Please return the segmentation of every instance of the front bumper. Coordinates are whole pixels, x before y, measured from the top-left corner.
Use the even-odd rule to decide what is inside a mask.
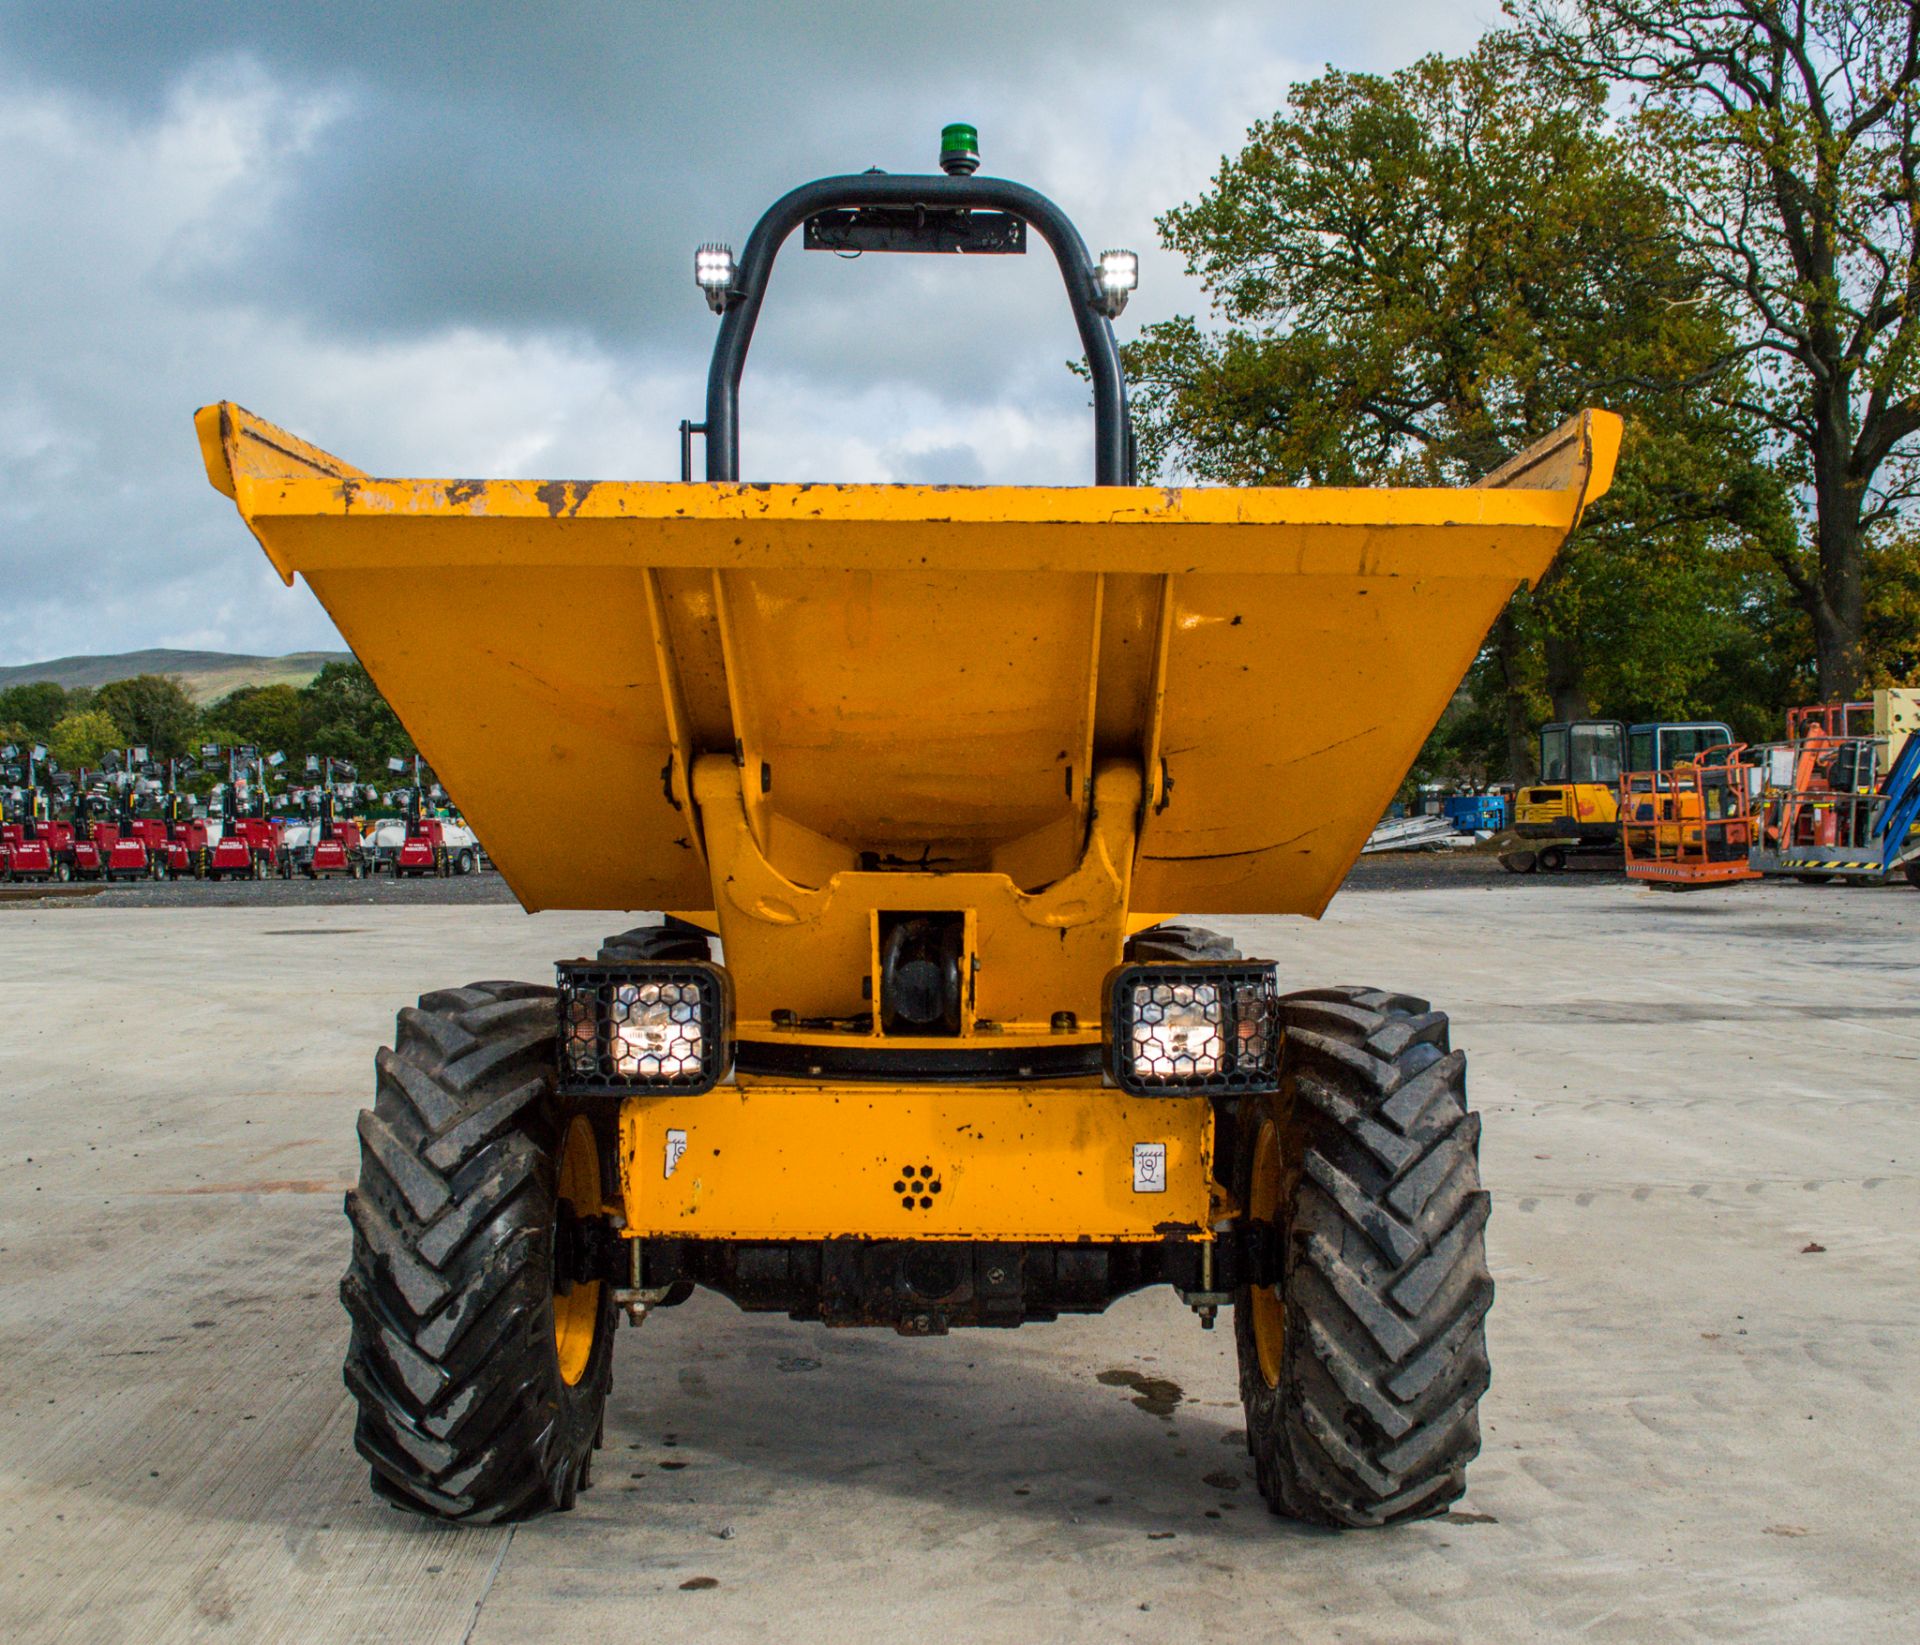
[[[1214,1109],[1205,1095],[1138,1097],[1101,1085],[991,1086],[780,1084],[725,1084],[703,1093],[627,1097],[619,1106],[619,1206],[628,1238],[769,1241],[868,1240],[1037,1242],[1207,1240],[1219,1210],[1213,1201]]]

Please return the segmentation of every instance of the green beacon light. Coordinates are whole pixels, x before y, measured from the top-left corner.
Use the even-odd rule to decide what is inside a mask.
[[[968,176],[977,171],[980,163],[979,145],[977,129],[972,124],[954,123],[944,127],[941,136],[940,165],[943,171],[952,176]]]

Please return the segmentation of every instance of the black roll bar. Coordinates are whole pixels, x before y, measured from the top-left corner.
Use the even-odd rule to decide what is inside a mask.
[[[1059,265],[1090,370],[1095,401],[1095,485],[1131,485],[1133,446],[1124,378],[1111,324],[1096,304],[1095,274],[1087,248],[1073,222],[1051,200],[1024,185],[988,176],[896,175],[876,172],[817,179],[775,201],[755,226],[735,270],[710,364],[705,415],[706,477],[710,482],[739,480],[738,387],[774,260],[786,239],[811,216],[829,210],[870,207],[922,207],[939,212],[997,210],[1023,220],[1049,243]]]

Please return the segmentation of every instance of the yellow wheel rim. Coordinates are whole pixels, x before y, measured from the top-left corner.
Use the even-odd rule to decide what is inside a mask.
[[[1278,1128],[1270,1116],[1262,1122],[1254,1144],[1248,1214],[1252,1220],[1278,1223],[1283,1179]],[[1277,1286],[1254,1286],[1251,1291],[1251,1319],[1255,1347],[1261,1376],[1270,1389],[1279,1386],[1285,1333],[1285,1310]]]
[[[555,1345],[561,1378],[568,1386],[577,1385],[585,1373],[593,1349],[599,1314],[600,1282],[577,1282],[562,1295],[556,1286],[553,1307]],[[599,1157],[591,1126],[584,1117],[575,1116],[569,1124],[559,1162],[557,1197],[570,1203],[576,1216],[596,1215],[601,1205],[601,1178]]]

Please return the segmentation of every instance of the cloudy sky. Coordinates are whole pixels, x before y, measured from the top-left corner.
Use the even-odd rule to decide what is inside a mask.
[[[375,473],[660,479],[677,475],[677,420],[699,414],[714,324],[691,281],[691,250],[709,237],[741,244],[761,208],[792,184],[835,171],[931,171],[941,125],[964,118],[981,127],[986,170],[1032,183],[1064,205],[1091,244],[1138,247],[1144,283],[1119,330],[1198,306],[1197,292],[1153,240],[1153,216],[1198,192],[1247,127],[1325,63],[1388,71],[1430,50],[1461,50],[1499,18],[1497,0],[1016,0],[670,4],[649,0],[220,6],[103,1],[0,3],[0,664],[160,645],[273,653],[339,643],[305,588],[285,590],[199,465],[189,415],[202,402],[231,398]],[[777,268],[742,392],[742,472],[746,478],[1075,483],[1089,477],[1090,412],[1062,362],[1078,351],[1052,261],[803,256],[794,240]]]

